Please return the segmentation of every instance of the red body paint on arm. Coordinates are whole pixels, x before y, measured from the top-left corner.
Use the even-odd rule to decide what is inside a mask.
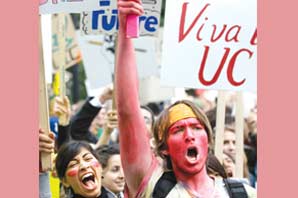
[[[119,26],[116,64],[116,74],[115,72],[116,82],[115,86],[116,92],[116,101],[118,116],[118,121],[120,133],[119,134],[120,142],[121,158],[126,180],[130,194],[135,195],[142,180],[148,171],[152,162],[151,151],[147,134],[145,122],[140,110],[140,104],[138,100],[138,83],[136,61],[133,43],[131,39],[126,38],[126,15],[119,11]]]

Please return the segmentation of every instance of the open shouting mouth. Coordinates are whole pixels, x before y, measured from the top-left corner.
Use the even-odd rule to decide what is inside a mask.
[[[95,178],[94,174],[90,172],[85,174],[81,177],[81,181],[83,185],[86,189],[91,190],[95,189],[97,185],[96,186]]]
[[[196,162],[198,159],[198,153],[199,155],[198,150],[197,148],[193,146],[194,147],[190,147],[187,149],[186,158],[187,158],[189,162]]]

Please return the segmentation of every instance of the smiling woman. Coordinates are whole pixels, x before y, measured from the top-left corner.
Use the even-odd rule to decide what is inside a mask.
[[[125,184],[124,175],[122,167],[122,162],[121,164],[119,145],[117,144],[111,144],[109,145],[101,145],[96,151],[99,157],[99,160],[102,165],[103,170],[102,175],[102,186],[107,190],[107,194],[111,197],[117,197],[122,198],[124,197],[123,193]]]
[[[63,145],[59,150],[56,160],[56,167],[59,178],[64,186],[71,189],[74,198],[82,198],[89,197],[100,198],[104,198],[106,194],[102,191],[101,184],[101,178],[102,168],[99,162],[96,154],[89,144],[84,142],[78,141],[73,141]]]

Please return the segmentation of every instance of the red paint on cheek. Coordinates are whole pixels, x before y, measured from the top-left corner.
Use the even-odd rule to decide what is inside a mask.
[[[202,139],[201,137],[201,146],[204,150],[208,151],[208,138],[207,137],[203,137]]]
[[[202,157],[202,158],[207,159],[208,153],[208,138],[207,133],[206,133],[202,134],[202,135],[198,137],[199,141],[199,146],[201,149],[200,153]]]
[[[73,168],[75,169],[72,169],[67,172],[67,176],[72,177],[76,176],[77,174],[78,176],[78,168]]]
[[[93,161],[89,164],[92,166],[97,168],[101,166],[101,164],[97,161]]]
[[[170,152],[170,156],[173,158],[177,159],[178,158],[182,158],[180,157],[184,156],[183,150],[184,150],[187,148],[183,146],[179,148],[175,147],[176,148],[175,152],[171,151],[173,152]],[[179,149],[181,150],[178,150]]]
[[[180,133],[177,135],[169,135],[171,136],[167,139],[167,143],[169,150],[169,155],[173,158],[177,159],[182,157],[184,156],[184,152],[186,148],[186,145],[184,143],[184,139],[183,141],[182,134],[184,133]]]

